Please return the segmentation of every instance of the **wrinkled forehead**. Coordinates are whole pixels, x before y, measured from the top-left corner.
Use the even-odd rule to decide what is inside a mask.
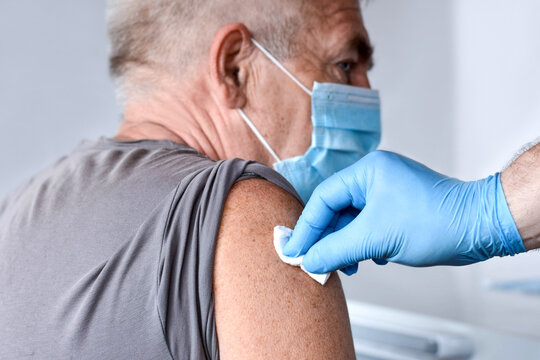
[[[314,0],[309,3],[307,10],[313,15],[317,16],[321,20],[327,19],[329,20],[338,19],[343,16],[344,13],[354,13],[360,18],[361,11],[360,2],[357,0]]]
[[[345,43],[363,43],[368,47],[370,44],[369,37],[364,25],[362,17],[360,2],[359,0],[314,0],[309,6],[304,13],[306,17],[305,38],[306,42],[305,45],[327,47],[335,48],[341,46]]]

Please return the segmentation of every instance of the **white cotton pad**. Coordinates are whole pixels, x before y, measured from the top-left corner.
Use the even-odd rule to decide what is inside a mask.
[[[302,264],[303,256],[297,257],[288,257],[283,254],[282,250],[285,245],[288,241],[291,236],[293,231],[289,228],[282,226],[276,226],[274,229],[274,246],[277,253],[280,259],[284,262],[290,265],[294,266],[298,266],[312,278],[322,285],[325,285],[331,273],[317,274],[311,273],[306,270]]]

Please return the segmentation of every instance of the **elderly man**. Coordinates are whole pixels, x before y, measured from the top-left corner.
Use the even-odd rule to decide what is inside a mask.
[[[272,246],[272,229],[277,224],[293,227],[302,209],[302,202],[312,189],[290,179],[297,191],[271,167],[278,157],[286,160],[305,153],[312,143],[311,88],[314,81],[370,88],[366,73],[371,63],[371,49],[357,0],[252,0],[118,0],[108,3],[108,22],[112,49],[111,68],[124,108],[124,118],[116,138],[87,142],[36,176],[0,204],[0,358],[77,359],[287,359],[354,359],[354,353],[346,306],[339,278],[334,273],[324,288],[297,269],[281,263]]]

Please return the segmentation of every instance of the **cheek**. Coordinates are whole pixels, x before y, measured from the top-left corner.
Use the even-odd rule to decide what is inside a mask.
[[[311,98],[293,83],[292,86],[278,86],[268,95],[267,110],[272,114],[271,121],[283,132],[287,132],[294,131],[296,135],[306,132],[306,129],[310,134],[312,129],[311,120]]]
[[[283,110],[282,135],[286,141],[285,147],[290,151],[289,156],[294,156],[302,154],[305,152],[311,143],[311,138],[313,127],[311,120],[311,100],[309,96],[301,91],[297,91],[294,96],[285,97],[283,100],[284,105]]]
[[[283,100],[286,123],[289,128],[304,132],[309,132],[309,136],[312,128],[311,117],[311,98],[306,94],[301,91],[297,91],[293,95],[285,96]]]
[[[264,114],[264,118],[260,120],[266,123],[261,124],[266,130],[267,139],[282,158],[286,158],[302,154],[306,151],[311,142],[312,125],[311,122],[311,98],[301,88],[278,69],[269,68],[264,74],[264,78],[261,76],[260,89],[257,96],[259,100],[255,112],[258,114]]]

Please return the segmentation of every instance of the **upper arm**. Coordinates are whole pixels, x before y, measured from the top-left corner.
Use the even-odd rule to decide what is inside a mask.
[[[304,359],[354,359],[354,350],[344,295],[338,275],[333,273],[324,288],[299,269],[282,263],[275,252],[273,245],[273,228],[277,225],[293,227],[301,212],[301,205],[287,192],[265,180],[254,179],[238,182],[231,190],[224,209],[216,247],[214,274],[214,282],[216,325],[221,357],[225,360],[262,358],[275,359],[287,358]]]

